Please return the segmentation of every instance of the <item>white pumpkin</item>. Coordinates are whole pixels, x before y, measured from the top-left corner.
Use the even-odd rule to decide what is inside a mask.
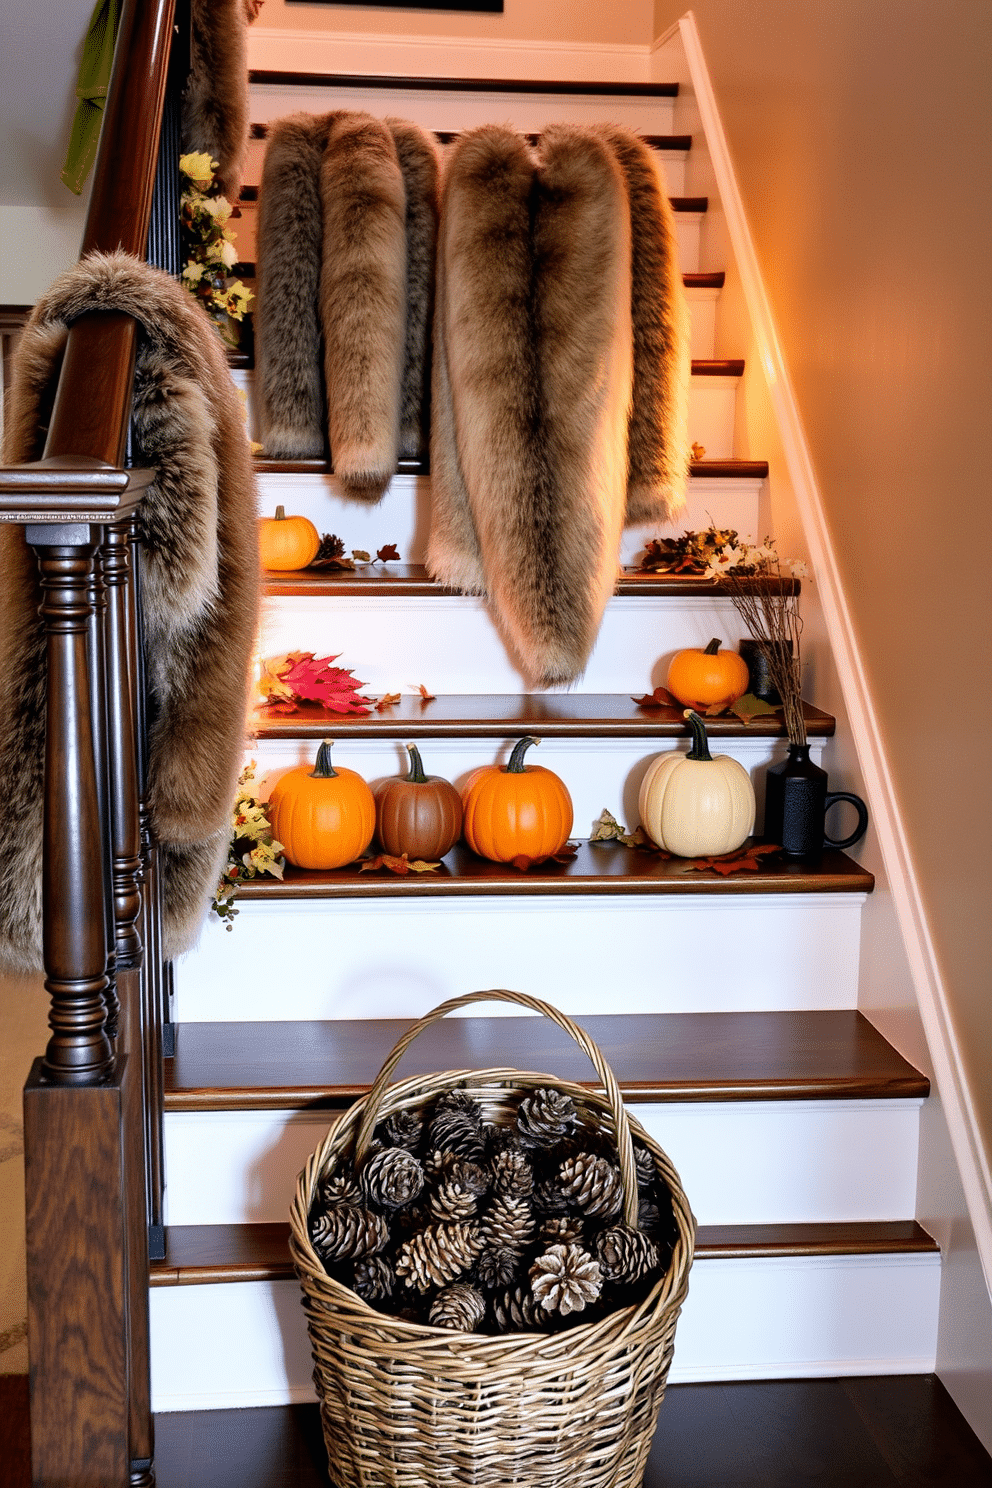
[[[698,857],[725,854],[740,848],[754,828],[755,798],[748,772],[735,760],[726,756],[711,757],[703,720],[690,709],[685,714],[693,733],[693,746],[688,755],[671,753],[658,756],[650,765],[641,786],[639,796],[639,815],[646,834],[660,847],[681,857]]]

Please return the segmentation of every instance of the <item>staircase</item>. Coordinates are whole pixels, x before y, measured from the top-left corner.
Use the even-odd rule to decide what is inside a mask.
[[[601,1044],[636,1115],[675,1161],[701,1227],[688,1300],[679,1326],[672,1383],[929,1373],[935,1362],[941,1257],[915,1219],[920,1109],[930,1087],[858,1011],[861,913],[874,879],[849,856],[827,851],[815,867],[778,865],[726,880],[613,845],[582,845],[575,861],[521,875],[455,849],[436,876],[296,872],[244,886],[232,934],[211,922],[197,951],[175,967],[165,1082],[166,1255],[151,1268],[152,1407],[159,1413],[298,1403],[312,1399],[308,1339],[288,1258],[286,1214],[298,1170],[341,1108],[367,1088],[402,1026],[447,996],[485,986],[521,987],[575,1014]],[[603,808],[633,826],[638,785],[651,756],[684,745],[683,724],[631,700],[662,682],[671,652],[718,635],[733,647],[742,631],[733,606],[700,581],[627,575],[620,580],[585,678],[569,695],[526,694],[480,602],[441,590],[424,572],[429,471],[406,461],[377,509],[344,504],[325,465],[259,460],[263,511],[283,503],[360,550],[396,543],[404,562],[346,573],[274,575],[268,584],[261,654],[297,649],[339,654],[374,693],[402,692],[396,707],[364,717],[302,715],[259,720],[251,754],[268,778],[311,757],[320,737],[337,740],[336,758],[369,779],[401,771],[404,741],[418,739],[429,771],[457,780],[528,732],[541,737],[540,762],[563,776],[575,800],[575,836],[585,838]],[[771,527],[765,465],[741,445],[740,360],[715,359],[725,264],[707,261],[706,197],[684,196],[686,160],[701,140],[674,133],[674,85],[403,80],[260,72],[251,76],[255,180],[267,124],[289,111],[355,107],[407,117],[443,134],[498,118],[535,133],[552,120],[616,119],[648,135],[665,158],[694,330],[690,435],[707,453],[693,465],[684,527],[719,525],[761,535]],[[584,1081],[590,1074],[556,1031],[496,1008],[434,1029],[409,1055],[404,1072],[510,1064]],[[760,797],[764,766],[785,753],[779,724],[716,722],[714,744],[746,765]],[[828,751],[835,720],[811,706],[808,725],[815,759]],[[242,198],[239,254],[252,259],[254,188]],[[251,400],[251,367],[232,372]]]

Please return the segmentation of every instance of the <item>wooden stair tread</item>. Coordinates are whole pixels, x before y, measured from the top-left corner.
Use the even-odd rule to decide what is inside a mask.
[[[265,571],[263,581],[266,592],[271,595],[298,596],[377,597],[443,597],[458,593],[432,578],[423,564],[378,563],[350,570],[307,569],[290,572]],[[730,598],[717,581],[683,574],[659,574],[628,569],[619,576],[614,592],[617,597]],[[257,467],[276,466],[278,462],[260,462]]]
[[[637,131],[641,140],[651,148],[658,151],[686,153],[692,148],[692,134],[648,134]],[[270,124],[263,122],[254,122],[250,125],[249,134],[251,139],[263,140],[268,138]],[[463,131],[455,130],[434,130],[433,134],[435,139],[442,144],[452,143],[460,137]],[[523,136],[532,145],[538,143],[542,135],[538,132],[525,132]]]
[[[468,78],[429,76],[344,74],[287,70],[249,69],[249,84],[282,86],[399,89],[414,91],[463,92],[497,92],[504,93],[657,98],[673,98],[678,96],[678,83],[596,81],[574,80]]]
[[[256,711],[250,728],[258,739],[453,738],[502,738],[519,733],[531,733],[543,738],[688,738],[690,732],[679,707],[650,708],[638,706],[628,694],[441,694],[427,702],[418,696],[403,696],[398,703],[379,713],[346,716],[309,704],[293,714],[275,714],[263,708]],[[784,736],[784,724],[779,714],[761,716],[748,725],[733,717],[707,719],[707,731],[711,739]],[[816,737],[832,737],[836,722],[831,716],[804,703],[807,734]]]
[[[860,1013],[852,1010],[831,1011],[609,1015],[582,1017],[580,1023],[599,1045],[630,1102],[926,1098],[930,1081],[899,1054]],[[375,1019],[257,1023],[186,1023],[176,1026],[175,1055],[165,1062],[165,1106],[167,1110],[300,1109],[316,1105],[340,1106],[367,1092],[383,1062],[410,1020]],[[516,1068],[535,1070],[591,1087],[596,1080],[584,1056],[555,1025],[532,1017],[480,1017],[448,1019],[425,1030],[405,1056],[399,1078],[450,1069]]]
[[[258,1223],[254,1224],[166,1226],[166,1258],[151,1265],[150,1283],[153,1287],[267,1281],[293,1278],[295,1274],[288,1250],[289,1223]],[[938,1245],[916,1221],[895,1221],[746,1226],[699,1226],[695,1252],[695,1260],[920,1253],[936,1253]]]
[[[688,871],[684,859],[665,859],[656,854],[609,843],[579,842],[576,858],[563,863],[549,862],[527,871],[481,859],[463,844],[457,844],[434,871],[398,875],[387,871],[367,872],[355,866],[326,871],[286,867],[284,879],[258,878],[238,886],[238,901],[396,897],[405,898],[585,894],[746,895],[776,893],[867,893],[874,887],[874,877],[842,852],[825,849],[818,863],[810,865],[782,858],[760,859],[757,871],[725,876],[709,870]]]
[[[671,1385],[665,1393],[642,1488],[697,1488],[732,1484],[734,1488],[837,1488],[991,1488],[992,1460],[936,1375],[916,1374],[842,1378],[772,1380]],[[163,1488],[328,1488],[327,1464],[316,1403],[254,1409],[180,1412],[156,1416],[156,1483]]]

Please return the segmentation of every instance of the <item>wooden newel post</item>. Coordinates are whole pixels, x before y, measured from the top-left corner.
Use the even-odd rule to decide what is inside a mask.
[[[106,846],[108,842],[105,699],[94,697],[97,580],[93,569],[103,527],[84,523],[28,526],[26,536],[38,556],[47,644],[47,710],[43,885],[44,911],[43,949],[52,1031],[44,1056],[36,1060],[24,1090],[25,1149],[33,1481],[37,1488],[115,1488],[131,1478],[131,1347],[127,1297],[132,1284],[127,1218],[134,1204],[124,1118],[129,1058],[116,1056],[105,1025],[110,994]]]
[[[105,701],[92,697],[91,637],[93,566],[101,529],[54,525],[27,529],[27,537],[38,553],[43,599],[40,611],[46,626],[48,675],[43,879],[45,984],[52,1001],[49,1020],[52,1031],[44,1058],[45,1074],[52,1084],[92,1084],[112,1071],[114,1053],[106,1027],[107,994],[109,990],[105,847],[108,826],[100,813],[107,765],[97,752],[106,735],[95,720]]]

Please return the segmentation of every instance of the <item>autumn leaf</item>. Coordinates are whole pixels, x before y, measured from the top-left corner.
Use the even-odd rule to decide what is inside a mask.
[[[372,561],[370,553],[364,550],[352,550],[352,556],[355,561],[361,563],[371,563]]]
[[[685,871],[712,871],[724,877],[740,872],[757,872],[761,865],[760,861],[762,857],[783,851],[777,844],[759,843],[729,854],[698,858],[687,862]]]
[[[398,550],[395,544],[387,544],[377,550],[376,558],[383,563],[399,561],[400,555]]]
[[[576,858],[578,850],[576,846],[567,842],[557,853],[534,857],[530,857],[521,854],[512,859],[510,865],[522,872],[526,872],[549,862],[553,862],[557,864],[565,864]]]
[[[366,684],[355,679],[351,670],[332,666],[337,656],[317,657],[312,653],[291,653],[287,659],[291,664],[287,670],[282,671],[280,679],[289,689],[294,700],[317,702],[328,711],[345,714],[367,714],[372,710],[364,705],[368,700],[359,696],[358,689]]]
[[[375,711],[381,712],[401,701],[401,693],[392,694],[388,693],[382,696],[375,705]]]
[[[376,871],[384,868],[398,875],[405,876],[411,872],[419,873],[438,870],[442,863],[417,859],[411,861],[405,853],[400,856],[382,854],[363,860],[360,865],[359,872]]]
[[[289,654],[261,659],[257,690],[265,702],[271,702],[281,698],[292,702],[293,696],[292,690],[286,683],[282,674],[292,663]]]
[[[435,695],[431,694],[426,688],[424,684],[419,684],[419,693],[423,702],[428,702],[436,700]]]
[[[659,686],[651,694],[636,698],[632,698],[633,703],[641,707],[673,707],[681,709],[683,705],[666,689]]]
[[[600,815],[593,824],[593,830],[589,839],[590,843],[613,841],[622,839],[626,830],[608,810],[604,808]]]
[[[746,724],[756,717],[779,714],[780,709],[751,693],[746,693],[730,705],[729,711],[734,714]]]

